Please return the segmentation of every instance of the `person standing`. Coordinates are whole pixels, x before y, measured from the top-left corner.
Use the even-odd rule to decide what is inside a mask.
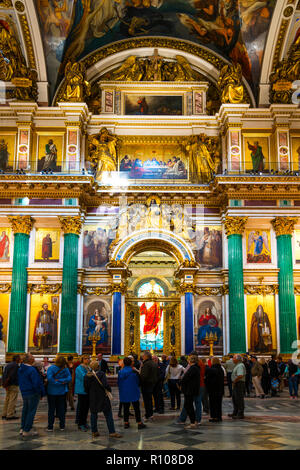
[[[251,389],[251,364],[247,357],[244,357],[243,359],[243,363],[245,367],[246,371],[245,386],[245,395],[248,397],[250,397]]]
[[[158,380],[159,374],[158,367],[152,359],[151,352],[145,351],[142,356],[143,362],[140,371],[141,386],[142,394],[144,402],[145,410],[145,421],[152,420],[153,418],[153,409],[152,398],[154,387]]]
[[[277,395],[277,392],[278,386],[274,388],[272,385],[274,382],[279,384],[279,370],[275,355],[272,355],[271,359],[268,364],[270,375],[271,391],[271,395],[272,397]]]
[[[99,353],[97,357],[98,357],[99,367],[100,365],[100,370],[106,374],[108,374],[110,373],[107,361],[103,358],[103,354],[101,353]]]
[[[292,399],[298,399],[298,380],[300,372],[300,371],[299,367],[295,364],[294,364],[292,360],[289,360],[287,365],[285,369],[285,375],[288,379],[289,392],[291,400]]]
[[[89,396],[85,390],[84,383],[84,378],[86,374],[90,371],[89,365],[90,363],[90,359],[88,355],[83,355],[81,359],[81,364],[76,368],[75,373],[75,393],[78,397],[78,429],[85,432],[88,430],[87,419],[89,408]]]
[[[264,358],[261,358],[259,362],[263,369],[261,383],[263,391],[264,391],[265,397],[268,395],[271,387],[271,381],[268,366]]]
[[[233,389],[232,390],[233,413],[228,415],[234,419],[244,419],[244,406],[245,384],[246,370],[244,365],[242,361],[242,357],[240,354],[236,354],[233,356],[233,360],[235,367],[232,372],[232,377],[231,375]]]
[[[75,409],[74,404],[73,386],[72,382],[73,372],[73,356],[68,356],[67,359],[67,367],[71,376],[71,380],[68,384],[68,389],[67,393],[66,400],[69,404],[70,407],[72,411]]]
[[[185,369],[182,365],[180,365],[175,357],[171,357],[170,362],[166,370],[166,377],[168,380],[168,385],[171,397],[171,405],[170,409],[175,411],[175,399],[176,397],[177,410],[180,410],[181,400],[181,392],[179,387],[179,383]]]
[[[97,427],[98,412],[103,412],[105,417],[110,437],[119,438],[123,436],[115,431],[111,403],[107,393],[112,391],[109,385],[108,385],[105,373],[100,370],[100,367],[98,361],[93,361],[90,365],[89,371],[84,375],[84,386],[88,399],[89,408],[91,413],[90,417],[91,423],[92,437],[99,437],[98,426]]]
[[[4,387],[6,392],[6,396],[2,413],[2,419],[10,420],[14,420],[19,419],[16,415],[16,405],[18,394],[19,389],[18,378],[18,372],[19,366],[21,359],[20,355],[14,355],[12,362],[7,365],[4,370],[2,380],[3,387]]]
[[[284,390],[285,382],[285,378],[284,380],[285,374],[286,365],[283,361],[281,356],[278,356],[277,362],[278,366],[279,374],[278,378],[279,380],[279,392],[281,392]]]
[[[192,354],[189,358],[188,362],[190,366],[187,371],[183,376],[181,380],[181,388],[184,395],[184,407],[190,420],[190,424],[184,428],[188,429],[193,429],[197,427],[195,411],[194,406],[194,402],[195,398],[199,395],[200,383],[200,369],[198,365],[198,356]]]
[[[153,361],[157,364],[158,370],[158,380],[154,387],[153,394],[154,402],[155,404],[155,408],[154,412],[160,414],[164,414],[164,408],[163,389],[163,385],[165,374],[165,370],[164,366],[162,366],[160,361],[158,357],[157,356],[153,356]]]
[[[251,370],[252,379],[255,390],[255,396],[257,397],[264,398],[264,391],[261,385],[261,380],[263,372],[263,368],[261,364],[257,360],[256,356],[251,356],[251,360],[253,364]]]
[[[47,388],[48,410],[48,426],[47,431],[52,432],[55,419],[55,413],[58,416],[60,425],[60,430],[65,431],[66,396],[68,391],[69,384],[72,380],[72,378],[68,368],[66,359],[62,356],[56,356],[55,364],[49,367],[47,371]]]
[[[124,361],[124,367],[120,371],[118,375],[118,382],[120,401],[123,405],[124,411],[124,428],[126,429],[130,427],[129,422],[129,408],[131,402],[134,409],[136,421],[138,424],[138,429],[142,429],[146,427],[146,425],[142,423],[141,418],[140,405],[139,401],[140,397],[139,381],[140,381],[139,375],[136,369],[133,368],[133,362],[131,358],[125,356]]]
[[[230,355],[229,354],[229,359],[225,362],[224,367],[226,371],[227,381],[228,388],[229,392],[229,397],[232,397],[232,382],[231,378],[232,372],[235,366],[235,365],[232,358],[234,356]]]
[[[211,419],[208,420],[211,422],[218,422],[222,421],[222,401],[224,393],[224,372],[219,359],[216,357],[212,357],[212,366],[206,370],[205,379],[205,383],[208,391],[210,408],[210,413]]]
[[[41,376],[33,365],[35,360],[32,354],[28,353],[24,357],[22,362],[18,370],[18,377],[19,387],[22,395],[23,403],[21,422],[21,429],[20,433],[25,437],[37,435],[37,432],[33,430],[33,423],[34,419],[40,399],[46,394],[45,391]]]

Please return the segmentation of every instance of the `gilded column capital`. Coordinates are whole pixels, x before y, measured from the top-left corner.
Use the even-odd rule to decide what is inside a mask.
[[[298,218],[296,217],[275,217],[271,222],[275,231],[277,237],[281,235],[292,235],[293,231],[294,231],[294,227],[298,220]]]
[[[225,219],[224,223],[226,235],[228,236],[236,234],[242,235],[243,234],[248,217],[230,216],[226,216]]]
[[[8,216],[8,219],[12,226],[12,229],[15,234],[18,233],[23,233],[29,236],[34,223],[34,219],[30,216]]]
[[[78,235],[80,235],[83,223],[81,216],[58,216],[61,226],[61,227],[65,234],[70,234],[70,233]]]

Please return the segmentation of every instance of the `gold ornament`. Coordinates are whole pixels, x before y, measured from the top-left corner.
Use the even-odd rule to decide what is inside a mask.
[[[25,9],[25,5],[19,0],[15,2],[15,6],[16,10],[20,13],[23,13]]]
[[[292,235],[294,230],[294,227],[298,220],[298,218],[294,217],[277,217],[272,220],[271,221],[272,224],[277,237],[281,235]]]
[[[242,235],[243,234],[248,217],[228,216],[225,219],[224,223],[226,235],[228,236],[236,234],[238,234]]]
[[[244,285],[244,293],[250,295],[264,295],[262,296],[268,295],[272,295],[277,294],[279,290],[279,286],[277,285]]]
[[[81,216],[68,216],[66,217],[62,216],[58,216],[62,229],[63,230],[65,234],[74,233],[72,234],[80,235],[83,223]]]
[[[23,233],[29,236],[34,223],[34,219],[30,216],[7,216],[12,226],[12,229],[15,234],[18,233]]]
[[[112,290],[112,286],[107,286],[101,287],[97,286],[97,287],[94,286],[90,287],[82,284],[78,286],[77,289],[78,294],[85,295],[96,295],[98,296],[103,295],[107,295],[111,294]]]
[[[5,293],[10,293],[11,291],[11,284],[7,283],[3,284],[0,284],[0,293],[4,294]]]
[[[13,6],[11,0],[0,0],[0,8],[12,8]]]
[[[109,132],[106,128],[102,128],[98,135],[94,135],[88,136],[87,142],[88,148],[88,156],[87,160],[93,163],[97,167],[96,174],[96,180],[102,180],[103,172],[107,172],[116,171],[117,167],[116,165],[117,159],[117,146],[118,140],[116,136]]]
[[[182,145],[190,164],[190,173],[192,182],[201,183],[199,182],[206,183],[211,181],[214,173],[216,173],[221,162],[220,153],[220,142],[219,138],[209,137],[204,134],[200,134],[199,136],[195,135],[183,140]]]
[[[86,79],[86,72],[84,64],[81,62],[73,62],[69,61],[66,65],[65,70],[65,85],[64,92],[62,97],[62,101],[67,102],[84,102],[86,97],[90,96],[91,92],[91,88],[89,83]]]
[[[18,39],[14,36],[13,29],[9,23],[6,28],[3,24],[0,24],[0,49],[3,56],[7,60],[5,81],[11,81],[12,78],[18,76],[23,76],[21,72],[21,67],[26,67],[26,63],[23,55],[21,49]]]
[[[246,95],[243,83],[242,82],[242,71],[241,66],[238,62],[237,64],[226,65],[222,68],[219,79],[217,84],[221,97],[221,103],[230,103],[234,104],[245,103],[247,102],[245,96]]]

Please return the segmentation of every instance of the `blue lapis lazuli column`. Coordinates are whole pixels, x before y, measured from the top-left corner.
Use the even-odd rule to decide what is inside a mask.
[[[121,308],[122,296],[121,292],[117,292],[113,293],[113,318],[112,347],[112,355],[120,355],[121,353]]]
[[[194,337],[193,316],[194,318],[193,311],[193,294],[192,292],[189,292],[185,293],[185,354],[189,354],[190,352],[194,350]]]

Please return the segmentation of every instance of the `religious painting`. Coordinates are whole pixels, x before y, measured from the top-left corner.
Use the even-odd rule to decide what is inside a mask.
[[[105,266],[109,260],[109,249],[111,244],[116,236],[116,232],[113,228],[110,220],[97,225],[84,226],[83,235],[83,268],[105,268]]]
[[[247,263],[272,263],[271,253],[271,249],[270,230],[261,230],[246,230],[246,235]]]
[[[222,321],[223,323],[222,314],[222,296],[195,296],[194,313],[194,340],[195,348],[199,354],[205,355],[209,354],[209,346],[208,339],[210,335],[213,335],[214,339],[213,351],[215,355],[223,355],[223,330]]]
[[[144,95],[144,96],[132,94],[125,94],[125,105],[124,114],[127,115],[180,115],[184,114],[183,105],[183,96],[173,95],[169,96],[159,95]]]
[[[163,179],[161,180],[176,179],[188,179],[188,162],[180,144],[176,142],[172,142],[166,138],[161,140],[151,140],[141,143],[123,142],[120,151],[120,162],[119,169],[122,178],[131,179]]]
[[[1,340],[7,347],[8,339],[8,322],[9,312],[10,298],[10,294],[8,293],[1,293],[0,298],[0,342],[1,344]],[[0,349],[2,349],[1,347],[0,345]]]
[[[196,227],[194,238],[194,242],[195,246],[194,249],[196,261],[203,267],[209,269],[222,267],[222,230],[220,226],[204,226],[200,225]]]
[[[265,353],[271,353],[276,352],[277,345],[276,332],[275,300],[275,295],[246,295],[247,307],[247,324],[248,350],[252,353],[258,354]]]
[[[47,133],[46,135],[38,134],[38,166],[37,171],[46,171],[61,172],[62,170],[63,155],[64,141],[64,136],[60,133]]]
[[[152,299],[154,295],[163,297],[166,295],[162,286],[156,280],[152,280],[144,283],[140,286],[137,292],[137,297],[141,298],[141,300],[138,304],[140,313],[140,351],[151,350],[158,352],[163,352],[164,326],[164,314],[163,303]],[[146,300],[149,296],[149,301]]]
[[[243,134],[244,140],[245,169],[247,171],[258,172],[262,172],[269,169],[269,137],[264,136],[260,135],[255,135],[257,136]],[[272,162],[274,167],[276,162]]]
[[[111,354],[111,341],[112,315],[111,296],[102,296],[90,295],[84,298],[83,324],[82,337],[82,347],[83,353],[92,353],[92,343],[91,338],[93,337],[97,340],[96,345],[97,353],[101,352],[104,354]]]
[[[31,296],[29,329],[28,350],[35,354],[56,354],[58,347],[58,336],[59,314],[59,296],[46,294],[47,295],[33,294]]]
[[[0,134],[0,170],[4,171],[5,172],[9,172],[13,171],[14,163],[14,153],[16,138],[16,134]]]
[[[300,230],[295,230],[294,233],[294,252],[295,262],[296,264],[300,264]]]
[[[7,262],[11,261],[11,249],[12,235],[11,228],[7,227],[0,227],[0,263]]]
[[[292,135],[291,142],[292,162],[292,166],[294,171],[299,171],[300,169],[300,136],[295,137],[293,136]]]
[[[297,337],[299,341],[300,339],[300,295],[296,295],[295,297],[296,301],[296,319]]]
[[[60,252],[60,245],[61,231],[60,229],[44,228],[37,228],[35,238],[35,262],[59,262]]]

